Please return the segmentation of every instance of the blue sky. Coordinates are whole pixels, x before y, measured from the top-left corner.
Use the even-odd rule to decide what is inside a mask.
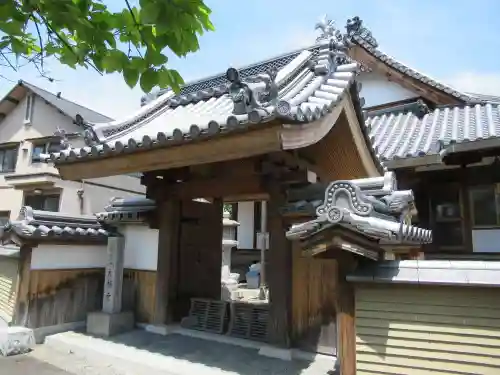
[[[183,59],[170,59],[170,66],[178,69],[186,80],[191,80],[225,71],[228,67],[245,65],[288,51],[312,44],[316,35],[314,27],[319,17],[326,12],[342,29],[347,19],[355,15],[360,16],[379,42],[381,50],[412,67],[431,76],[463,90],[500,95],[500,0],[477,0],[473,1],[455,0],[368,0],[343,1],[311,0],[307,1],[285,0],[251,0],[244,1],[208,0],[207,4],[213,9],[212,19],[217,31],[203,35],[200,42],[201,50]],[[119,75],[108,75],[103,77],[91,70],[66,68],[53,61],[49,65],[51,74],[58,81],[51,83],[42,79],[34,69],[27,67],[18,72],[8,71],[2,67],[0,73],[13,81],[23,79],[53,92],[62,92],[62,96],[115,118],[125,116],[140,106],[141,88],[129,89]],[[4,96],[14,83],[0,79],[0,96]],[[106,4],[114,9],[123,8],[124,0],[104,0]]]

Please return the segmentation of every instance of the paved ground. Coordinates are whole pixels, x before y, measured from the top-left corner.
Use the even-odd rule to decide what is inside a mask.
[[[193,373],[205,375],[323,375],[332,374],[330,362],[284,361],[261,356],[256,349],[243,348],[237,346],[174,334],[165,337],[140,330],[114,337],[113,341],[99,339],[73,333],[67,333],[71,340],[78,340],[94,348],[94,354],[77,349],[73,350],[64,345],[58,348],[52,345],[42,345],[26,356],[25,370],[20,372],[9,371],[4,374],[12,375],[61,375],[65,374],[82,375],[192,375]],[[57,372],[31,372],[30,364],[38,361],[49,364],[47,368]],[[4,375],[3,368],[0,358],[0,374]]]
[[[68,375],[69,373],[52,365],[37,359],[29,354],[27,355],[19,355],[0,359],[0,373],[8,375]]]

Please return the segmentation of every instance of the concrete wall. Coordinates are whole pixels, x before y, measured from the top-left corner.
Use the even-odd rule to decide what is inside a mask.
[[[44,244],[32,249],[31,270],[50,270],[73,269],[101,268],[105,267],[107,260],[107,255],[106,246],[100,245],[64,245]]]
[[[394,82],[391,82],[379,74],[372,72],[359,74],[361,75],[356,78],[362,85],[360,96],[365,99],[365,107],[370,107],[392,102],[418,97],[416,93],[406,89]]]
[[[61,192],[59,211],[75,215],[86,214],[91,214],[102,211],[112,197],[125,197],[145,194],[145,189],[140,183],[140,179],[129,176],[114,176],[89,180],[84,183],[58,180],[58,170],[47,163],[32,163],[31,160],[34,143],[25,139],[38,138],[52,136],[58,128],[64,129],[67,133],[78,132],[82,130],[63,114],[40,98],[35,96],[33,102],[33,107],[31,120],[28,124],[24,120],[27,102],[26,98],[21,101],[4,120],[0,121],[0,143],[19,142],[19,150],[15,173],[8,173],[9,176],[46,173],[54,175],[54,177],[42,177],[51,180],[50,184],[39,185],[42,178],[34,177],[30,177],[31,187],[23,186],[21,191],[13,188],[15,181],[6,182],[4,175],[0,174],[0,211],[10,211],[11,220],[16,218],[23,203],[24,192],[40,187],[48,192]],[[71,140],[72,145],[76,147],[83,145],[83,139]],[[82,204],[77,193],[81,188],[84,192]]]
[[[245,202],[238,202],[237,215],[237,220],[240,224],[237,229],[238,249],[250,249],[254,248],[254,231],[255,233],[254,224],[254,201],[247,201]]]
[[[122,233],[125,235],[124,268],[134,270],[157,271],[158,240],[158,230],[154,229],[150,229],[147,225],[127,225],[122,229]]]

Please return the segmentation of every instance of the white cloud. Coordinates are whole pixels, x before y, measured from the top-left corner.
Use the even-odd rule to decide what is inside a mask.
[[[481,94],[498,95],[500,96],[500,72],[481,73],[469,71],[470,72],[461,72],[445,80],[447,82],[454,87],[462,91]]]

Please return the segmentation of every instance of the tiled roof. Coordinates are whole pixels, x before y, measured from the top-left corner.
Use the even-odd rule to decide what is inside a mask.
[[[354,34],[352,37],[352,41],[364,49],[371,54],[377,59],[399,72],[406,75],[447,94],[465,103],[473,103],[484,102],[485,100],[479,97],[466,94],[450,86],[428,76],[428,75],[421,73],[381,51],[378,47],[373,45],[360,36]]]
[[[413,158],[439,153],[448,146],[452,144],[461,143],[500,137],[500,105],[490,104],[478,104],[471,106],[463,106],[438,108],[422,117],[418,116],[413,113],[388,114],[368,118],[365,123],[376,155],[382,162],[396,159]]]
[[[8,222],[6,225],[0,228],[0,238],[4,241],[8,239],[11,234],[15,234],[18,238],[33,240],[66,240],[93,241],[106,242],[108,236],[115,234],[102,226],[94,216],[79,216],[77,217],[57,212],[53,212],[34,210],[28,206],[24,206],[21,210],[17,220]]]
[[[302,53],[304,49],[300,49],[285,54],[279,55],[263,61],[239,68],[238,69],[241,78],[244,79],[262,74],[266,74],[270,69],[280,70]],[[203,90],[218,89],[222,92],[228,92],[226,73],[221,73],[212,76],[190,82],[184,85],[178,94],[172,98],[182,100],[192,94],[195,94]],[[169,89],[162,89],[157,92],[159,93],[146,96],[140,99],[142,103],[146,104],[155,99],[170,91]],[[314,56],[318,54],[320,47],[315,45],[306,49],[311,52]]]
[[[426,285],[484,286],[496,287],[500,287],[500,262],[474,260],[476,261],[456,261],[434,260],[407,260],[405,261],[389,261],[367,264],[359,268],[351,274],[347,276],[347,280],[352,282],[393,283],[402,283]]]
[[[288,239],[303,239],[312,236],[321,231],[338,225],[352,229],[377,240],[386,240],[397,243],[428,243],[432,241],[432,232],[409,224],[408,219],[414,204],[413,192],[409,191],[398,191],[393,172],[386,172],[385,176],[381,177],[356,180],[332,182],[325,191],[322,204],[316,208],[316,219],[301,224],[293,225],[287,233]],[[387,190],[387,181],[392,181],[392,186]]]
[[[156,210],[156,201],[141,197],[121,198],[117,197],[111,199],[110,204],[105,207],[105,211],[96,214],[97,219],[102,222],[108,223],[131,222],[143,221],[143,214]]]
[[[117,155],[123,152],[148,149],[152,147],[174,145],[180,142],[211,136],[236,130],[240,131],[254,124],[265,123],[277,118],[290,123],[305,123],[317,120],[331,111],[344,95],[349,90],[358,66],[354,63],[344,64],[339,52],[332,52],[330,41],[325,41],[317,46],[318,50],[317,54],[305,49],[278,71],[249,78],[241,83],[236,77],[237,71],[229,69],[227,74],[234,91],[228,93],[226,88],[207,89],[176,97],[169,91],[145,106],[126,120],[99,124],[86,122],[92,127],[96,141],[93,145],[78,149],[70,149],[51,155],[45,155],[46,160],[61,162],[74,161],[89,157]],[[240,97],[244,90],[249,99],[249,104],[240,103]],[[241,84],[246,85],[247,89],[241,89]]]
[[[24,81],[20,81],[19,84],[24,86],[43,99],[58,109],[63,113],[71,118],[75,120],[78,114],[82,116],[92,122],[105,122],[113,120],[109,117],[104,115],[85,107],[64,98],[65,97],[60,97],[29,83]]]

